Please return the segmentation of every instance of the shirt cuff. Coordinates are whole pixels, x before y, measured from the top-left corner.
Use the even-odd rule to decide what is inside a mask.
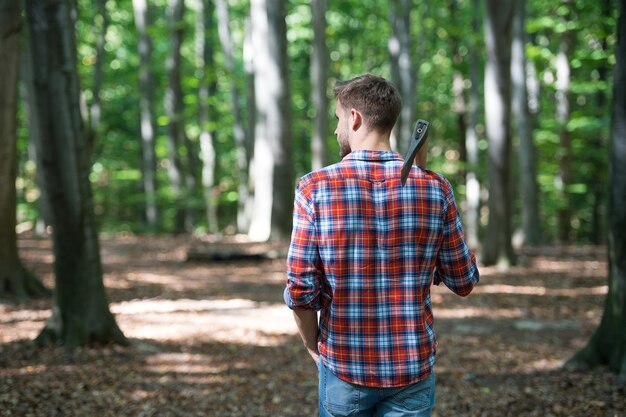
[[[291,298],[288,287],[285,287],[283,294],[283,299],[286,305],[291,309],[293,309],[294,308],[292,299]]]

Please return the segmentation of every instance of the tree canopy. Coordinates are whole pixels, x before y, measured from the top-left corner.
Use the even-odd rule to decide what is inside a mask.
[[[564,202],[569,200],[568,235],[559,237],[578,242],[603,242],[606,173],[611,76],[614,63],[616,9],[610,1],[545,2],[530,0],[527,9],[525,47],[529,70],[529,105],[533,120],[533,135],[537,156],[537,179],[540,191],[541,227],[545,241],[556,241]],[[83,104],[90,109],[99,97],[100,114],[94,137],[90,178],[93,185],[96,217],[102,231],[150,231],[145,218],[145,193],[142,187],[138,34],[134,21],[132,2],[107,0],[101,10],[90,1],[77,1],[76,31],[79,75]],[[419,2],[410,8],[411,61],[417,81],[414,103],[416,116],[431,121],[429,167],[451,178],[458,200],[465,200],[466,157],[453,86],[455,72],[462,73],[462,93],[466,98],[472,88],[483,91],[483,76],[478,77],[478,85],[472,85],[469,75],[472,58],[482,75],[485,55],[484,31],[471,29],[475,3],[469,0],[449,0],[442,2]],[[195,217],[192,231],[218,230],[223,233],[236,233],[238,200],[240,194],[231,91],[234,86],[240,91],[238,106],[245,126],[253,115],[249,96],[245,41],[250,9],[248,1],[228,1],[230,37],[232,41],[232,68],[225,50],[217,43],[217,17],[214,13],[205,28],[209,42],[213,42],[212,65],[205,68],[207,79],[215,85],[207,100],[211,110],[209,120],[198,119],[201,81],[195,32],[200,1],[187,1],[179,26],[182,31],[180,79],[183,105],[182,123],[190,144],[175,150],[181,157],[200,152],[200,133],[206,129],[211,132],[216,156],[214,193],[218,225],[213,229],[201,215]],[[339,79],[345,79],[366,71],[392,78],[388,44],[392,31],[388,3],[367,1],[330,3],[326,12],[326,42],[328,50],[328,89]],[[166,0],[150,1],[148,32],[153,43],[149,66],[153,79],[152,104],[156,126],[155,150],[157,191],[155,196],[160,215],[156,231],[167,232],[176,230],[176,212],[181,206],[201,212],[204,204],[202,192],[192,191],[179,200],[166,171],[170,163],[166,128],[170,122],[165,103],[168,86],[166,62],[172,44]],[[287,1],[286,6],[287,55],[292,122],[293,167],[296,177],[311,170],[311,140],[315,113],[311,93],[312,12],[307,1]],[[27,151],[29,132],[24,105],[19,113],[18,224],[21,231],[33,227],[42,216],[34,167]],[[560,140],[557,116],[558,63],[559,49],[565,37],[573,44],[567,57],[571,68],[569,90],[570,115],[562,127],[571,137],[571,149],[564,149]],[[481,183],[487,182],[485,119],[481,100],[476,125],[479,152],[476,173]],[[515,162],[512,168],[513,228],[517,231],[521,226],[520,199],[515,180],[520,174]],[[333,137],[333,102],[328,108],[329,129],[327,136],[329,163],[338,161],[337,146]],[[567,151],[572,165],[571,176],[565,183],[559,174],[561,158]],[[98,56],[98,41],[104,30],[104,53]],[[513,161],[517,161],[518,139],[513,135]],[[481,225],[486,226],[487,212],[482,208]],[[101,82],[95,78],[97,67],[102,66]],[[483,190],[481,201],[484,208],[487,197]]]

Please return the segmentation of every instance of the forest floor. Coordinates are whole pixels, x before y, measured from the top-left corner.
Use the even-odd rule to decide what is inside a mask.
[[[37,348],[31,343],[51,313],[51,299],[32,300],[21,304],[0,303],[0,416],[139,416],[312,417],[317,415],[316,369],[302,346],[289,310],[281,303],[284,284],[284,247],[265,248],[233,242],[228,246],[188,236],[170,237],[122,236],[102,236],[102,256],[109,301],[118,323],[133,345],[81,349],[70,352],[55,347]],[[564,371],[561,365],[586,343],[600,320],[607,287],[606,253],[603,247],[579,246],[575,247],[545,247],[520,252],[520,265],[505,274],[491,268],[481,268],[481,282],[467,299],[458,297],[445,288],[434,287],[432,297],[439,345],[436,369],[437,390],[434,416],[477,417],[483,416],[594,417],[626,417],[626,389],[617,387],[615,375],[603,369],[586,372]],[[48,287],[53,287],[51,240],[29,236],[19,236],[20,255],[28,268],[42,278]],[[236,258],[244,248],[249,257]]]

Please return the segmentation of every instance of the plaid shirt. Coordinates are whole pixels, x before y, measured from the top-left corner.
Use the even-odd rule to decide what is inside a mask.
[[[430,171],[413,167],[406,184],[402,186],[400,176],[403,160],[396,151],[352,151],[341,162],[303,176],[297,186],[294,205],[292,238],[287,261],[287,286],[284,297],[290,308],[320,310],[318,345],[320,355],[326,366],[341,379],[355,384],[373,387],[400,387],[420,380],[431,374],[435,359],[436,342],[430,296],[430,284],[442,282],[454,292],[463,296],[469,294],[479,278],[475,257],[465,243],[451,186],[445,178]]]

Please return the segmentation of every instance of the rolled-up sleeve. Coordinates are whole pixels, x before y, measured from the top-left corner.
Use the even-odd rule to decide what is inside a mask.
[[[462,296],[468,295],[479,280],[479,274],[474,253],[469,249],[464,238],[460,217],[456,205],[453,193],[449,182],[445,180],[446,201],[444,209],[444,223],[442,244],[437,259],[437,267],[435,273],[435,282],[442,282],[455,293]]]
[[[314,220],[314,215],[310,201],[309,196],[301,181],[296,189],[293,214],[293,226],[290,246],[287,259],[287,280],[283,298],[290,309],[319,310],[325,306],[323,301],[326,297],[323,290],[323,268],[317,245]]]

